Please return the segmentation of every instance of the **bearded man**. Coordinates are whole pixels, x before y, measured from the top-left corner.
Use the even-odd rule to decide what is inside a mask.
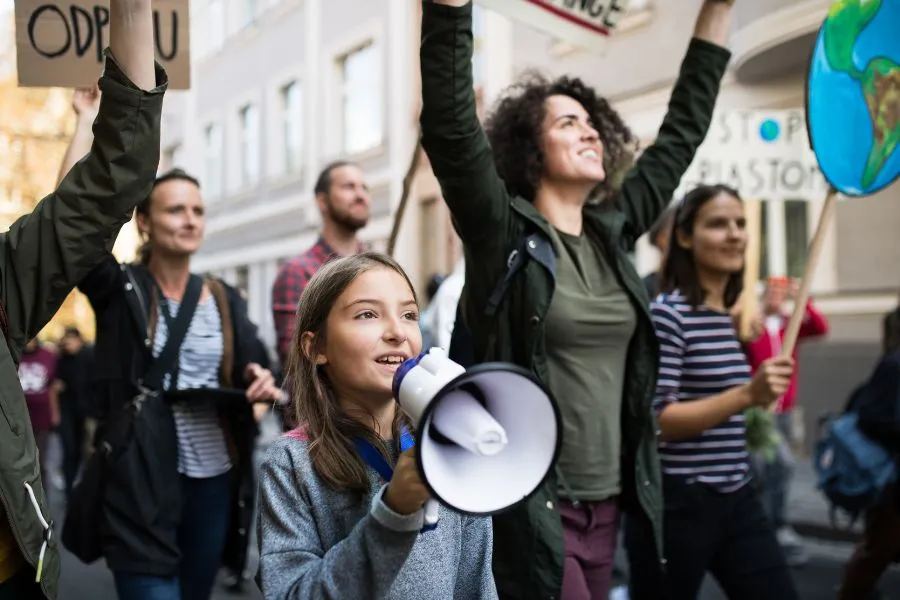
[[[324,264],[333,258],[356,254],[366,249],[356,235],[369,221],[371,200],[362,169],[357,165],[343,160],[327,165],[318,176],[314,190],[317,204],[322,215],[322,230],[316,243],[300,255],[286,262],[280,269],[273,286],[272,307],[277,337],[277,350],[280,361],[284,366],[294,332],[295,317],[298,301],[307,283]]]

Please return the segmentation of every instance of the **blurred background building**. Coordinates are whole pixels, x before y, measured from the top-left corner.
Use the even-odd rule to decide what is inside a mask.
[[[281,262],[311,246],[318,234],[320,218],[312,194],[314,179],[325,163],[341,157],[363,165],[373,194],[373,219],[361,234],[377,249],[385,248],[416,139],[420,92],[418,82],[419,0],[197,0],[191,3],[192,90],[168,92],[164,109],[162,169],[179,166],[200,177],[208,208],[207,239],[194,264],[198,270],[217,274],[246,291],[251,315],[269,342],[274,342],[270,302],[272,282]],[[601,58],[475,6],[476,89],[483,111],[526,68],[581,76],[612,100],[645,146],[651,143],[660,124],[701,0],[634,0]],[[831,336],[804,349],[802,400],[836,404],[869,368],[877,350],[880,316],[898,302],[900,244],[893,235],[900,220],[900,185],[876,196],[840,202],[812,288],[817,302],[832,322]],[[718,110],[804,110],[806,69],[814,38],[830,4],[829,0],[756,0],[737,3],[732,63],[720,96]],[[27,112],[31,119],[5,118],[0,133],[0,212],[7,223],[53,186],[72,120],[67,93],[56,90],[17,90],[7,50],[2,95],[4,116]],[[460,250],[436,182],[422,157],[395,253],[421,291],[431,274],[450,272]],[[764,200],[761,273],[800,276],[825,194],[805,191],[792,197]],[[655,270],[659,257],[644,239],[633,256],[640,272]],[[136,241],[133,225],[127,225],[119,244],[120,255],[131,255]],[[84,311],[74,299],[58,320],[86,323]]]
[[[0,231],[4,231],[21,216],[31,211],[37,202],[55,189],[61,162],[74,129],[75,120],[71,105],[72,90],[56,88],[19,88],[17,82],[14,26],[12,14],[0,14],[0,113],[3,117],[0,127]],[[95,325],[93,313],[87,299],[76,291],[70,294],[54,318],[39,335],[42,339],[54,340],[61,336],[65,327],[76,325],[89,340],[93,338]],[[133,257],[137,244],[137,234],[133,223],[128,223],[116,241],[115,254],[124,261]]]

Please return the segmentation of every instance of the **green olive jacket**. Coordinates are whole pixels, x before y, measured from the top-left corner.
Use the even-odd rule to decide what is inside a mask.
[[[129,221],[137,204],[149,194],[157,171],[160,152],[160,120],[167,79],[161,66],[156,66],[157,87],[149,92],[140,91],[125,75],[109,53],[100,83],[102,95],[98,116],[93,125],[94,140],[90,153],[75,165],[53,193],[41,200],[31,213],[18,219],[6,233],[0,234],[0,300],[8,316],[9,339],[0,342],[0,499],[3,503],[0,518],[8,518],[18,548],[33,570],[40,564],[40,585],[47,598],[56,599],[60,566],[58,540],[48,508],[40,472],[38,453],[16,364],[27,341],[35,337],[50,320],[79,281],[107,257],[122,226]]]

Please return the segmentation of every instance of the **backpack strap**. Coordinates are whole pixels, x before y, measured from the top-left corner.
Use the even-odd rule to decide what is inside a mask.
[[[231,315],[231,311],[224,285],[221,281],[215,278],[210,277],[206,279],[206,284],[217,305],[220,317],[223,340],[223,353],[220,368],[220,383],[225,387],[233,387],[232,376],[235,358],[234,347],[234,329]]]
[[[490,318],[495,317],[502,301],[515,275],[526,265],[528,257],[527,245],[529,241],[529,236],[524,236],[520,241],[518,245],[509,255],[507,261],[507,270],[504,276],[496,285],[492,293],[487,302],[485,310],[485,315]]]
[[[504,275],[497,283],[488,299],[484,312],[490,321],[494,319],[515,275],[526,265],[528,255],[527,250],[528,236],[523,236],[516,248],[512,250],[507,260],[507,270]],[[465,291],[457,303],[455,322],[448,350],[448,356],[459,364],[467,368],[476,363],[475,355],[471,333],[464,319],[463,303]],[[496,332],[492,329],[488,337],[487,352],[491,353],[496,342]]]

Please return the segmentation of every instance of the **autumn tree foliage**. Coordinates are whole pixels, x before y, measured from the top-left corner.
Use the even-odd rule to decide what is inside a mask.
[[[14,27],[11,13],[3,19],[0,36],[0,113],[3,117],[0,121],[0,231],[5,231],[16,220],[33,209],[36,203],[55,188],[61,163],[75,123],[71,105],[71,90],[55,88],[21,88],[17,82]],[[77,292],[73,292],[40,337],[52,339],[57,338],[66,326],[76,324],[86,335],[93,337],[94,318],[86,299]]]

